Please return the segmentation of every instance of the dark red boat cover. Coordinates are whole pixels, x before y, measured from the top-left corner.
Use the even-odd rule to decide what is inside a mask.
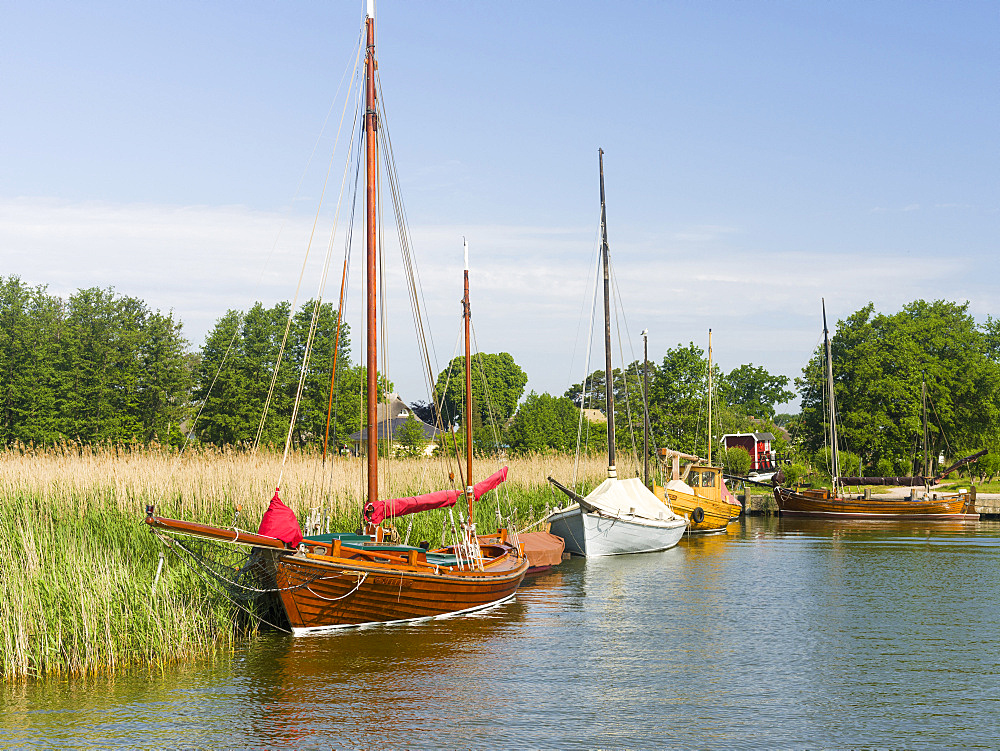
[[[476,501],[484,494],[495,488],[500,484],[505,481],[508,470],[506,466],[489,477],[478,483],[474,487],[474,497]]]
[[[394,499],[380,500],[366,504],[365,513],[366,520],[373,524],[379,524],[384,519],[391,516],[397,517],[430,509],[451,507],[455,503],[463,491],[455,490],[444,490],[413,497],[406,497]]]
[[[532,569],[540,569],[558,565],[562,560],[565,544],[563,539],[555,535],[545,532],[530,532],[519,534],[518,538],[523,545],[525,554],[529,562],[529,574]]]
[[[365,506],[365,517],[368,522],[376,525],[388,517],[398,517],[426,510],[453,506],[462,494],[461,490],[443,490],[417,496],[375,501]],[[495,488],[506,479],[508,468],[505,467],[477,484],[473,488],[473,496],[477,500],[484,494]]]
[[[259,535],[274,537],[293,547],[297,547],[303,538],[297,518],[292,510],[282,502],[276,489],[275,493],[271,500],[268,508],[263,516],[258,532]]]

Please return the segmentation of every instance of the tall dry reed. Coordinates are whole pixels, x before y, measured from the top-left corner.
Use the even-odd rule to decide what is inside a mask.
[[[284,464],[279,453],[208,449],[185,453],[126,446],[99,448],[65,445],[47,449],[20,446],[0,452],[0,676],[11,679],[52,674],[91,674],[137,667],[153,668],[229,646],[253,631],[254,623],[235,618],[231,604],[169,553],[154,595],[152,586],[161,547],[143,523],[145,505],[155,504],[159,514],[230,526],[240,506],[239,526],[254,530],[280,480],[282,498],[303,520],[317,517],[341,532],[356,524],[363,491],[363,458],[336,457],[323,463],[314,453],[293,453]],[[507,484],[476,511],[478,528],[487,530],[497,515],[523,528],[540,517],[547,506],[562,503],[545,481],[549,474],[569,484],[576,468],[572,457],[536,456],[511,460]],[[458,469],[441,458],[384,461],[379,465],[385,495],[407,495],[461,484],[447,476]],[[396,520],[398,531],[414,541],[420,538],[436,541],[449,521],[445,511]],[[592,486],[605,476],[604,458],[585,458],[576,469],[581,490]],[[496,461],[478,463],[474,481],[496,470]]]

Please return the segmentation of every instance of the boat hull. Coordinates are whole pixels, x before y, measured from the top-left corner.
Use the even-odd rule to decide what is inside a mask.
[[[834,496],[825,491],[798,492],[775,486],[774,495],[780,515],[822,518],[855,519],[881,519],[939,521],[978,521],[979,515],[975,509],[975,498],[968,492],[936,499],[881,499],[845,498]]]
[[[730,523],[739,519],[739,508],[727,503],[707,498],[703,498],[673,491],[669,491],[669,507],[675,512],[688,520],[688,532],[695,534],[707,534],[724,532]],[[701,508],[703,515],[702,521],[696,523],[693,519],[695,508]]]
[[[405,570],[397,566],[329,561],[298,553],[279,557],[275,561],[275,582],[279,591],[279,597],[294,634],[318,633],[344,628],[425,620],[472,612],[499,604],[513,597],[528,568],[527,559],[509,557],[483,571],[427,571]]]
[[[595,557],[660,551],[668,549],[676,545],[684,534],[687,524],[682,520],[652,521],[614,517],[593,512],[585,512],[577,504],[565,510],[553,512],[549,517],[551,533],[565,539],[567,553],[589,557]]]

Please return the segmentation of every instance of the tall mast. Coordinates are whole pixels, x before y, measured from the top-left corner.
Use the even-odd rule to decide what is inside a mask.
[[[832,476],[834,491],[838,487],[840,475],[839,460],[839,453],[837,441],[834,384],[832,369],[832,362],[831,347],[827,325],[825,309],[825,299],[821,299],[823,312],[824,338],[828,392],[828,402],[830,418],[830,433],[832,452]]]
[[[365,68],[365,96],[366,102],[365,121],[366,169],[366,314],[367,422],[367,487],[368,503],[375,503],[378,499],[378,442],[377,407],[379,399],[377,380],[376,294],[377,290],[377,252],[376,231],[377,201],[376,186],[377,164],[377,121],[375,91],[375,37],[374,0],[367,0],[366,26],[367,42]]]
[[[471,311],[469,295],[469,273],[468,250],[467,242],[463,239],[465,263],[464,280],[463,314],[465,329],[465,422],[466,456],[466,492],[469,515],[469,523],[473,524],[473,501],[472,462],[473,451],[472,436],[472,399],[471,376],[471,346],[470,342],[471,320]]]
[[[641,334],[643,338],[644,352],[643,381],[643,415],[644,419],[643,432],[643,462],[644,484],[649,488],[649,425],[648,402],[648,330],[644,328]]]
[[[713,394],[712,389],[713,384],[712,363],[712,330],[709,328],[708,335],[709,339],[708,350],[708,439],[707,456],[708,464],[711,465],[712,461],[712,399]]]
[[[923,451],[924,455],[923,466],[923,474],[926,479],[929,475],[928,446],[927,400],[926,380],[924,376],[922,379],[922,410],[923,416],[922,420],[923,424]]]
[[[611,341],[609,249],[607,237],[604,181],[603,166],[603,150],[599,148],[600,182],[602,249],[604,292],[606,375],[606,407],[608,426],[608,478],[616,478],[615,447],[615,429]]]

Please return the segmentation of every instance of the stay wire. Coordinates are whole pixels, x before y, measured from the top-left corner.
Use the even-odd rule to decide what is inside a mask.
[[[300,193],[306,175],[318,149],[330,118],[349,70],[353,67],[350,57],[343,73],[309,157],[301,173],[291,202],[285,212],[281,224],[262,267],[255,287],[258,291],[262,285],[265,271],[274,255],[295,201]],[[200,419],[229,357],[233,350],[245,317],[239,312],[237,323],[224,355],[189,430],[186,431],[184,443],[171,464],[170,475],[174,474],[185,451],[191,440]],[[359,32],[356,48],[354,67],[356,71],[356,61],[364,44],[363,27]],[[257,298],[255,293],[252,297]]]

